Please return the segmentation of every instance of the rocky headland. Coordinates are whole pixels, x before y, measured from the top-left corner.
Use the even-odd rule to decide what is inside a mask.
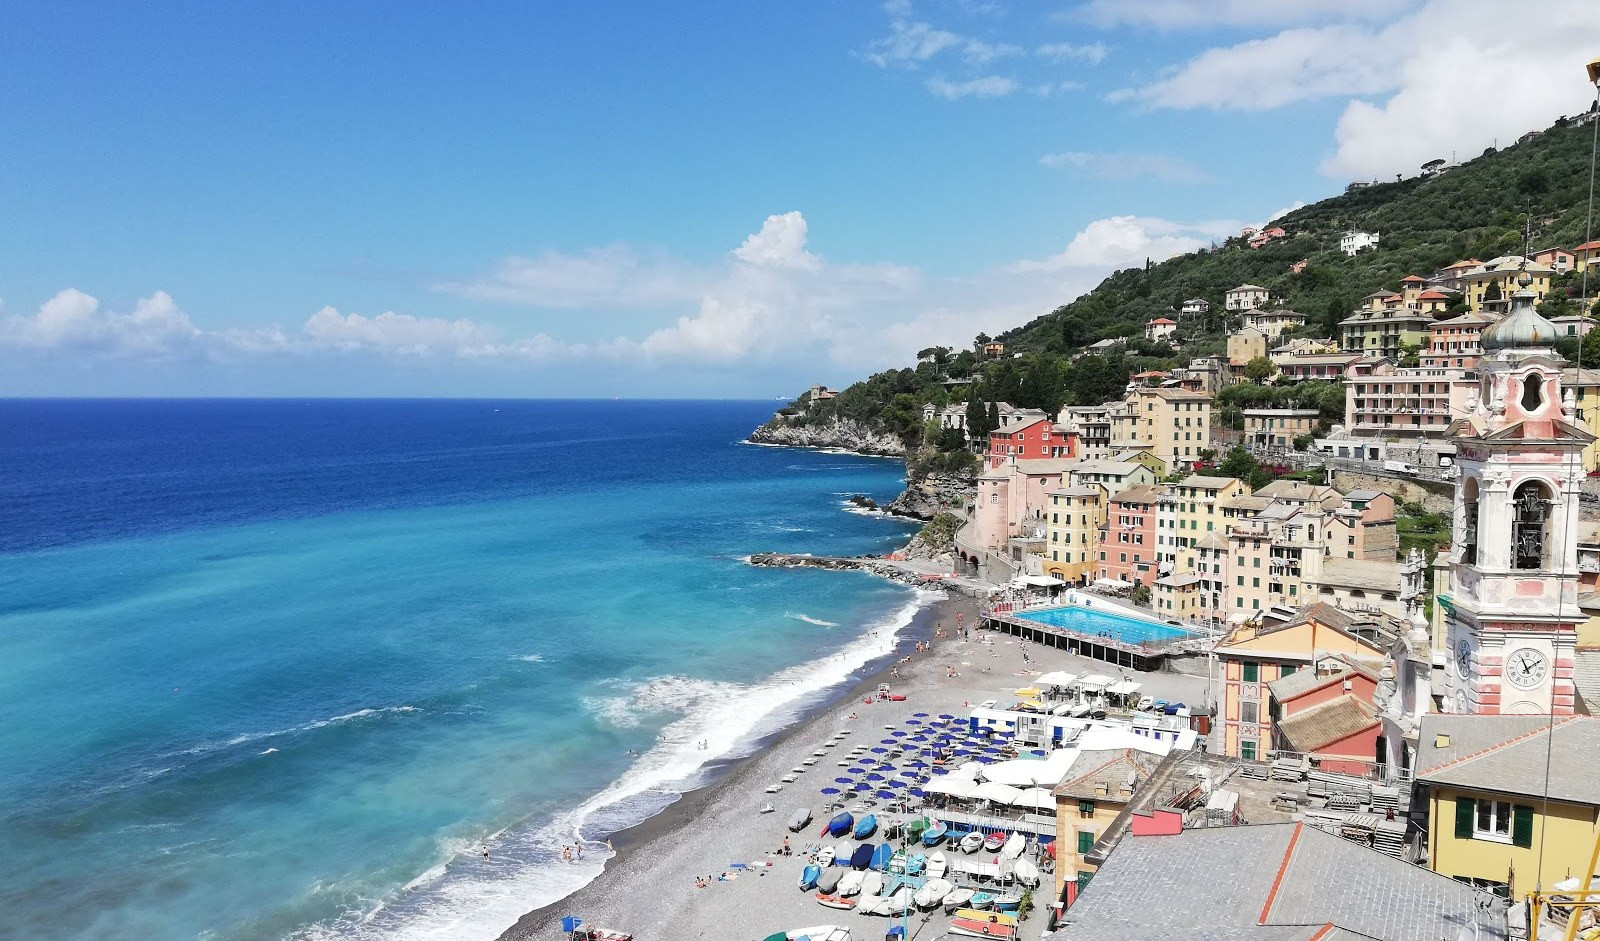
[[[836,419],[822,422],[808,423],[790,420],[779,415],[753,431],[747,440],[756,444],[843,450],[870,456],[904,457],[906,453],[904,442],[894,435],[850,419]]]

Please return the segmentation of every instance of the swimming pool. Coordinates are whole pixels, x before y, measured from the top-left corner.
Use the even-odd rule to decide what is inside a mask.
[[[1072,632],[1090,639],[1108,639],[1134,645],[1175,641],[1193,636],[1193,632],[1182,628],[1121,615],[1100,608],[1076,605],[1047,609],[1012,612],[1012,617]]]

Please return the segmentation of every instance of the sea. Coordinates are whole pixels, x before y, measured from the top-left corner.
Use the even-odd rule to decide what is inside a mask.
[[[907,523],[851,506],[854,493],[887,501],[903,484],[900,461],[743,444],[775,402],[364,400],[0,400],[0,937],[36,939],[492,939],[526,912],[570,894],[601,872],[608,852],[596,841],[572,864],[560,852],[644,820],[705,780],[710,766],[748,753],[884,655],[931,595],[862,574],[750,567],[745,557],[761,550],[846,554],[891,551],[912,532]]]

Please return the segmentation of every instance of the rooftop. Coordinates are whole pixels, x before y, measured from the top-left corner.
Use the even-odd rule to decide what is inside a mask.
[[[1594,774],[1592,756],[1600,753],[1600,718],[1587,716],[1509,715],[1465,715],[1433,714],[1422,716],[1415,778],[1422,782],[1536,797],[1595,806],[1600,805],[1600,775]],[[1543,772],[1549,767],[1548,783]]]
[[[1176,486],[1213,490],[1219,490],[1240,482],[1232,477],[1210,476],[1194,474],[1187,477],[1180,481]]]
[[[1156,485],[1137,485],[1121,491],[1112,497],[1112,501],[1120,503],[1153,504],[1158,501],[1162,488]]]
[[[1083,769],[1057,786],[1052,793],[1059,798],[1078,799],[1116,799],[1127,800],[1161,763],[1164,757],[1132,749],[1097,749],[1080,752],[1072,761],[1073,772]]]
[[[1356,589],[1398,593],[1401,588],[1401,567],[1398,562],[1330,557],[1323,561],[1322,572],[1315,580],[1317,584]]]
[[[1283,718],[1278,723],[1278,729],[1292,749],[1301,752],[1315,752],[1378,724],[1374,707],[1352,695],[1346,694]]]

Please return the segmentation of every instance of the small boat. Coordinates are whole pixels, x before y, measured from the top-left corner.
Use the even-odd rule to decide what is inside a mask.
[[[1017,924],[1017,916],[1009,914],[978,910],[973,908],[959,909],[953,914],[958,918],[967,918],[978,919],[990,924],[1010,926],[1014,928]]]
[[[882,874],[876,871],[867,871],[863,876],[859,890],[860,895],[867,897],[877,896],[883,887],[884,883]]]
[[[892,855],[889,865],[888,871],[892,873],[906,873],[907,861],[907,855],[903,852],[897,852]]]
[[[998,831],[985,837],[983,844],[984,849],[990,851],[998,851],[1007,843],[1007,834],[1003,831]]]
[[[854,823],[854,817],[848,812],[841,812],[833,817],[829,822],[827,829],[827,834],[835,837],[844,835],[850,832]]]
[[[979,831],[972,831],[962,838],[959,845],[961,851],[968,854],[975,853],[984,847],[985,839],[984,835]]]
[[[931,909],[941,904],[945,896],[955,888],[952,884],[942,879],[931,879],[913,894],[913,903],[920,909],[926,910]]]
[[[787,941],[801,941],[805,939],[812,941],[851,941],[851,934],[848,928],[834,925],[820,925],[790,931],[785,934]]]
[[[835,849],[833,865],[838,866],[847,866],[852,857],[855,847],[847,841],[841,841],[835,845]]]
[[[814,888],[821,874],[821,868],[814,864],[807,864],[803,869],[798,884],[800,889],[804,891],[808,891]]]
[[[933,825],[924,831],[921,837],[922,843],[927,846],[936,846],[945,839],[949,831],[945,824],[936,821]]]
[[[953,919],[947,929],[948,933],[952,935],[999,939],[999,941],[1009,941],[1017,936],[1016,926],[989,921],[987,917],[965,918],[957,916]]]
[[[816,883],[816,887],[821,893],[835,894],[838,884],[846,871],[837,867],[829,867],[823,870]]]
[[[885,843],[878,846],[870,859],[869,868],[880,872],[888,869],[894,856],[894,851],[890,844]]]
[[[942,852],[936,852],[928,856],[926,874],[929,879],[942,879],[948,870],[948,860]]]
[[[907,822],[904,826],[904,830],[908,838],[912,840],[920,840],[922,835],[928,828],[932,826],[932,822],[926,817],[919,817]]]
[[[1004,843],[1000,853],[1001,859],[1019,859],[1027,845],[1027,839],[1022,833],[1013,833]]]
[[[861,840],[869,838],[877,827],[877,819],[875,815],[869,813],[857,820],[854,826],[853,834],[856,839]]]
[[[880,907],[881,913],[891,915],[900,914],[908,910],[912,905],[912,892],[908,888],[902,887],[886,899],[886,905]]]
[[[1022,884],[1029,887],[1035,887],[1039,885],[1041,876],[1038,866],[1026,858],[1019,858],[1016,862],[1013,872],[1014,877]]]
[[[1022,896],[1022,890],[1013,887],[994,899],[992,906],[995,911],[1015,911],[1019,908]]]
[[[916,876],[923,873],[927,864],[927,858],[924,854],[918,853],[911,853],[908,857],[906,864],[906,871],[908,875]]]
[[[968,906],[974,894],[974,890],[967,888],[956,888],[947,894],[942,901],[946,914],[951,914],[956,910]]]
[[[811,822],[812,816],[812,811],[808,808],[801,807],[793,811],[788,821],[788,829],[792,832],[798,832],[806,827]]]
[[[817,902],[826,907],[847,910],[855,908],[857,902],[853,899],[822,892],[818,892],[815,897]]]
[[[864,870],[870,865],[875,849],[871,843],[862,843],[855,848],[849,859],[849,865],[855,870]]]
[[[969,903],[972,910],[984,910],[991,907],[995,898],[995,894],[985,891],[975,891]]]
[[[836,854],[834,847],[828,846],[823,846],[817,853],[814,861],[820,867],[827,867],[831,866]]]
[[[866,874],[859,870],[852,870],[844,873],[835,888],[834,895],[843,897],[852,896],[860,893]]]

